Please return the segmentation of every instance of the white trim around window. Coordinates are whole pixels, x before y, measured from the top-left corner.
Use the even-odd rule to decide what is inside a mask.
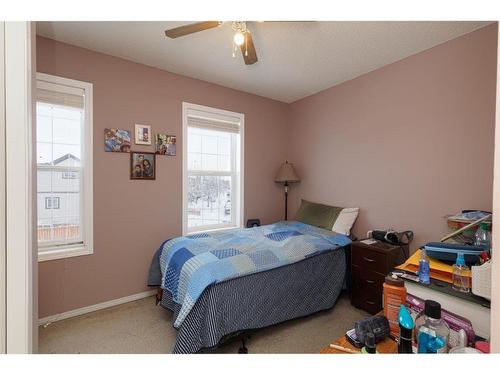
[[[201,105],[184,102],[182,104],[182,122],[183,126],[182,135],[182,164],[183,168],[182,187],[183,192],[182,217],[182,231],[183,235],[205,231],[211,231],[242,227],[244,220],[244,114]],[[208,176],[213,175],[222,176],[225,172],[197,171],[192,171],[188,172],[188,118],[191,118],[191,123],[197,123],[189,127],[198,127],[216,130],[220,131],[235,132],[239,133],[239,149],[236,156],[232,158],[231,172],[226,174],[233,177],[231,189],[236,197],[231,196],[231,211],[232,219],[230,224],[218,224],[202,226],[198,226],[191,228],[188,227],[188,175],[199,175]],[[214,125],[204,126],[206,122],[212,121]],[[235,149],[234,143],[230,148]],[[194,117],[196,121],[192,120]]]
[[[37,86],[47,90],[53,87],[56,91],[65,92],[71,95],[75,92],[81,92],[83,89],[84,103],[83,109],[84,115],[84,122],[82,134],[82,157],[81,190],[80,209],[82,213],[82,243],[63,245],[58,246],[57,244],[38,247],[38,258],[39,262],[77,256],[88,255],[93,254],[93,86],[91,83],[55,76],[42,73],[37,73]]]

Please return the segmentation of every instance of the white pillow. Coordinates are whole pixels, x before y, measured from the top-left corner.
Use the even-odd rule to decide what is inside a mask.
[[[343,208],[339,214],[332,228],[332,231],[348,236],[350,235],[350,231],[357,217],[359,212],[359,208]]]

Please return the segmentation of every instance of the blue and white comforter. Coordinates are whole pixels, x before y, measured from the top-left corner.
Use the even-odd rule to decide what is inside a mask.
[[[160,258],[160,264],[162,276],[162,288],[167,289],[172,295],[175,302],[181,305],[181,309],[174,323],[174,327],[179,327],[205,289],[211,284],[279,267],[297,262],[311,256],[338,248],[350,244],[350,239],[346,236],[295,221],[278,223],[254,228],[238,229],[209,233],[201,233],[173,239],[162,244]]]

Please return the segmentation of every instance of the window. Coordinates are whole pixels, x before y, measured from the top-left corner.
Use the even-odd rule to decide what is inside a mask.
[[[37,77],[36,104],[37,139],[37,153],[38,246],[38,257],[40,261],[90,254],[93,252],[92,231],[92,84],[39,73]]]
[[[45,200],[45,209],[59,209],[60,207],[60,202],[59,197],[46,197]]]
[[[244,115],[237,113],[187,103],[183,103],[183,232],[186,234],[199,231],[239,227],[243,221],[243,153]]]

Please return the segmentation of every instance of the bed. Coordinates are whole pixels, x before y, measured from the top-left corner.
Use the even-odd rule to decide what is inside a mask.
[[[149,286],[160,286],[163,292],[159,305],[173,312],[173,324],[178,333],[173,353],[195,353],[207,348],[213,348],[230,336],[243,332],[262,328],[332,308],[341,293],[346,273],[346,249],[351,241],[347,236],[297,221],[286,221],[260,227],[196,234],[165,241],[155,255],[150,269]]]

